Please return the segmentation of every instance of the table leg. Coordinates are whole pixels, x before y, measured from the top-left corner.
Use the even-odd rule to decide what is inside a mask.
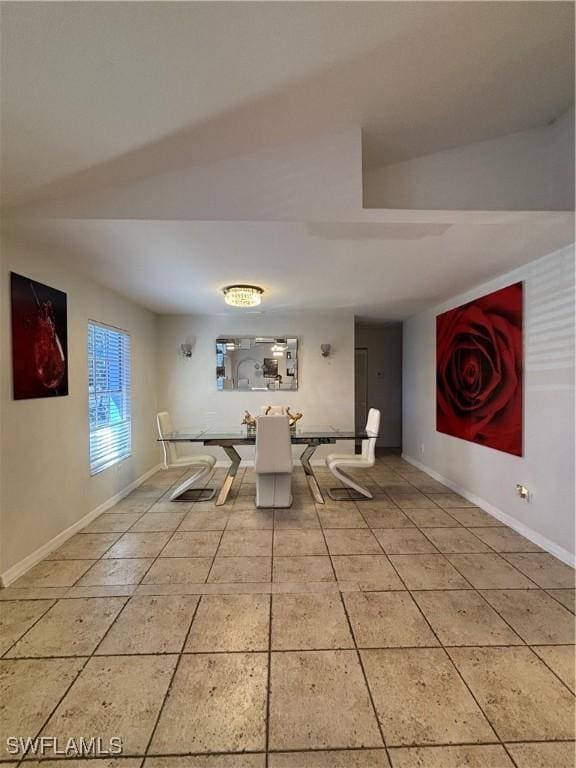
[[[310,463],[310,459],[316,450],[317,446],[314,444],[309,444],[301,455],[301,460],[306,476],[307,481],[315,502],[319,504],[324,504],[325,500]]]
[[[220,506],[225,504],[234,481],[241,459],[239,454],[233,446],[221,446],[232,462],[229,468],[225,479],[220,491],[216,502],[216,506]]]

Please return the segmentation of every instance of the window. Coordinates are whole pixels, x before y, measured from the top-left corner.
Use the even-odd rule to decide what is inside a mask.
[[[88,328],[89,402],[90,449],[90,473],[94,475],[131,455],[131,365],[130,336],[123,331],[90,322]]]

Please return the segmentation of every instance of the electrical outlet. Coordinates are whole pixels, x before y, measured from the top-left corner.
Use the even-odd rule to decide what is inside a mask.
[[[521,484],[517,483],[516,486],[516,492],[519,497],[524,500],[529,502],[531,498],[530,490],[525,486]]]
[[[420,455],[423,456],[424,456],[424,443],[422,442],[420,446]]]

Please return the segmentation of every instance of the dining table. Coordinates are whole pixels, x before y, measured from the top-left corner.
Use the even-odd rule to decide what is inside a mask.
[[[226,503],[241,462],[241,457],[237,450],[238,446],[256,445],[256,429],[244,426],[230,429],[208,428],[170,432],[157,440],[160,442],[187,443],[221,447],[231,462],[215,503],[217,507]],[[338,441],[352,441],[358,443],[367,436],[365,432],[324,425],[319,427],[301,426],[297,425],[290,430],[291,444],[305,446],[300,458],[311,493],[316,503],[324,504],[325,500],[310,460],[319,446],[323,445],[334,444]]]

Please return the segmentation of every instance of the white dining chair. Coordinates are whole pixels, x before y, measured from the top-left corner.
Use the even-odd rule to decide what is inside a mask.
[[[335,501],[370,499],[374,498],[371,493],[342,469],[357,470],[369,469],[375,465],[375,450],[380,424],[380,411],[371,407],[369,411],[365,431],[368,437],[362,440],[362,451],[360,455],[348,454],[331,454],[326,457],[326,463],[333,475],[347,487],[330,488],[328,494]]]
[[[273,416],[269,415],[256,417],[256,438],[255,461],[256,485],[256,506],[270,508],[286,508],[292,505],[292,496],[291,489],[293,466],[289,420],[287,416]]]
[[[193,485],[201,481],[215,466],[216,458],[210,454],[194,455],[180,455],[178,448],[178,443],[165,440],[174,430],[169,412],[159,412],[157,416],[157,425],[159,436],[163,441],[164,465],[165,469],[195,467],[195,471],[190,474],[170,495],[170,501],[208,501],[212,499],[216,492],[214,488],[192,488]]]

